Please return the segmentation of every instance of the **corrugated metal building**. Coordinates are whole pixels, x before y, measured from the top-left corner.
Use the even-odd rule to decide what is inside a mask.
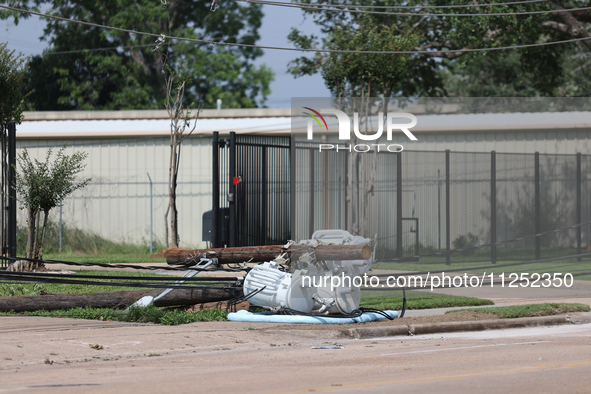
[[[65,201],[62,210],[63,221],[69,225],[90,231],[110,239],[134,242],[148,242],[150,238],[150,199],[152,194],[154,238],[162,242],[164,235],[164,214],[167,202],[168,161],[170,152],[169,137],[170,122],[166,111],[82,111],[78,112],[25,112],[25,121],[17,127],[17,150],[27,148],[33,158],[43,159],[49,148],[57,149],[68,141],[68,151],[83,150],[88,153],[87,166],[83,176],[92,178],[92,184]],[[489,152],[493,150],[506,153],[558,153],[562,154],[591,153],[591,112],[577,112],[421,115],[416,110],[404,110],[417,114],[418,122],[413,131],[419,140],[399,142],[408,150]],[[255,109],[251,110],[203,110],[195,132],[183,145],[179,176],[178,199],[181,244],[186,247],[202,245],[202,214],[211,209],[211,148],[213,131],[255,134],[288,135],[294,126],[296,132],[304,132],[304,118],[294,118],[292,124],[291,109]],[[55,209],[52,220],[59,221],[60,210]],[[305,134],[298,134],[296,139],[305,140]],[[24,216],[19,216],[20,223],[24,223]]]

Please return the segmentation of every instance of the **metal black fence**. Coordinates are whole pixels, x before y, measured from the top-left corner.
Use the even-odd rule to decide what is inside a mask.
[[[213,217],[219,219],[214,221],[212,243],[214,247],[256,245],[281,244],[292,238],[291,229],[291,153],[291,137],[276,137],[245,135],[237,135],[233,132],[225,139],[220,138],[216,131],[213,138]]]
[[[289,238],[297,240],[309,238],[318,229],[341,228],[368,237],[378,236],[379,259],[418,260],[426,262],[525,260],[579,253],[591,243],[591,155],[515,154],[438,151],[416,151],[365,153],[354,156],[348,151],[319,151],[317,143],[295,142],[288,137],[232,136],[222,143],[218,136],[214,137],[214,209],[228,207],[230,240],[234,233],[234,246],[279,243]],[[351,192],[350,179],[353,170],[360,186],[357,194]],[[235,159],[231,160],[232,144],[235,144]],[[455,249],[467,249],[457,253],[450,253]],[[475,249],[479,245],[489,245]]]
[[[16,215],[17,211],[16,191],[13,186],[15,182],[16,148],[16,126],[14,122],[0,123],[0,135],[2,146],[2,158],[1,191],[2,211],[0,215],[0,223],[2,234],[2,256],[16,257],[17,249],[16,247],[17,235]],[[6,266],[6,260],[2,260],[2,266]]]
[[[420,262],[487,261],[545,258],[567,253],[574,254],[591,244],[591,186],[591,155],[520,154],[456,152],[405,151],[401,153],[368,154],[364,166],[374,167],[372,189],[367,195],[367,209],[360,219],[360,234],[367,237],[377,236],[382,258],[417,260],[421,254]],[[297,144],[297,204],[301,214],[296,216],[298,238],[307,238],[313,231],[324,228],[342,228],[351,230],[350,210],[343,208],[346,204],[357,203],[359,213],[364,203],[362,186],[355,201],[345,202],[349,167],[346,162],[352,158],[348,151],[319,151],[311,143]],[[468,248],[460,253],[448,253],[449,250]],[[476,249],[472,247],[484,244],[490,246]],[[358,182],[363,183],[362,177],[358,174]],[[357,169],[367,175],[370,171]]]

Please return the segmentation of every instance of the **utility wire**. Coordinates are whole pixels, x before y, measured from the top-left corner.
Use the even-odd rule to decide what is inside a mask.
[[[86,279],[109,280],[122,280],[142,282],[148,282],[157,281],[169,282],[173,281],[178,277],[174,276],[131,276],[109,275],[100,275],[52,273],[36,272],[6,271],[0,271],[0,277],[4,277],[9,278],[14,277],[19,278],[23,277],[46,278],[67,278]],[[182,279],[186,282],[236,282],[243,278],[239,277],[186,277]]]
[[[465,14],[443,13],[416,13],[394,12],[375,11],[353,10],[347,9],[327,8],[331,6],[318,6],[312,7],[286,3],[261,0],[237,0],[256,4],[260,4],[285,7],[290,8],[305,9],[308,11],[324,11],[339,12],[363,14],[394,15],[392,16],[411,16],[434,17],[442,16],[451,17],[462,17],[466,16],[473,17],[500,16],[527,15],[537,14],[558,13],[587,10],[591,9],[591,7],[587,7],[567,9],[557,9],[545,11],[503,12],[505,13],[471,13]]]
[[[585,40],[591,40],[591,37],[578,38],[566,40],[532,44],[486,48],[481,48],[461,49],[445,51],[428,51],[424,50],[408,51],[368,51],[346,50],[335,50],[319,48],[305,48],[283,47],[221,42],[211,41],[189,38],[173,36],[168,36],[161,34],[150,33],[126,29],[103,25],[56,16],[39,13],[32,11],[26,10],[0,5],[0,8],[57,20],[123,32],[160,38],[214,45],[264,49],[280,50],[302,52],[332,53],[371,54],[427,54],[435,56],[441,56],[446,53],[457,53],[480,52],[492,50],[500,50],[524,48],[536,47],[577,42]]]
[[[54,55],[65,54],[78,53],[93,52],[109,50],[114,49],[125,49],[145,47],[151,47],[154,45],[150,44],[143,44],[145,45],[141,45],[123,46],[123,45],[115,47],[107,47],[87,49],[75,50],[61,51],[51,52],[47,52],[46,55]]]
[[[489,7],[505,5],[527,4],[543,2],[547,2],[547,0],[524,0],[526,1],[506,2],[497,3],[477,4],[455,5],[438,6],[420,5],[411,5],[403,6],[399,5],[385,6],[363,5],[331,4],[319,4],[297,3],[276,2],[270,1],[257,1],[262,4],[273,3],[286,4],[302,6],[302,8],[317,7],[351,8],[366,9],[430,9],[453,8],[462,8]],[[234,0],[236,1],[253,2],[252,0]]]

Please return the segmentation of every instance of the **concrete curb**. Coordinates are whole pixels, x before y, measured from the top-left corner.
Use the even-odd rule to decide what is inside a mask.
[[[508,319],[496,319],[458,322],[429,323],[404,325],[384,327],[373,327],[346,329],[340,330],[340,336],[348,338],[361,339],[380,337],[418,335],[427,334],[472,331],[477,331],[543,326],[551,326],[567,324],[584,324],[591,323],[591,313],[587,312],[585,313],[576,313],[565,315],[545,316]]]

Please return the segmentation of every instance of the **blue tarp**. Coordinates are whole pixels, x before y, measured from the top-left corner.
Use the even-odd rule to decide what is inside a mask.
[[[229,313],[228,318],[230,321],[253,322],[283,323],[290,324],[341,324],[362,323],[385,319],[385,317],[380,314],[372,312],[367,312],[356,318],[335,318],[310,316],[284,315],[270,314],[266,312],[260,313],[252,313],[245,310],[241,310],[235,313]],[[383,311],[393,318],[398,318],[398,312],[390,310],[389,311]]]

